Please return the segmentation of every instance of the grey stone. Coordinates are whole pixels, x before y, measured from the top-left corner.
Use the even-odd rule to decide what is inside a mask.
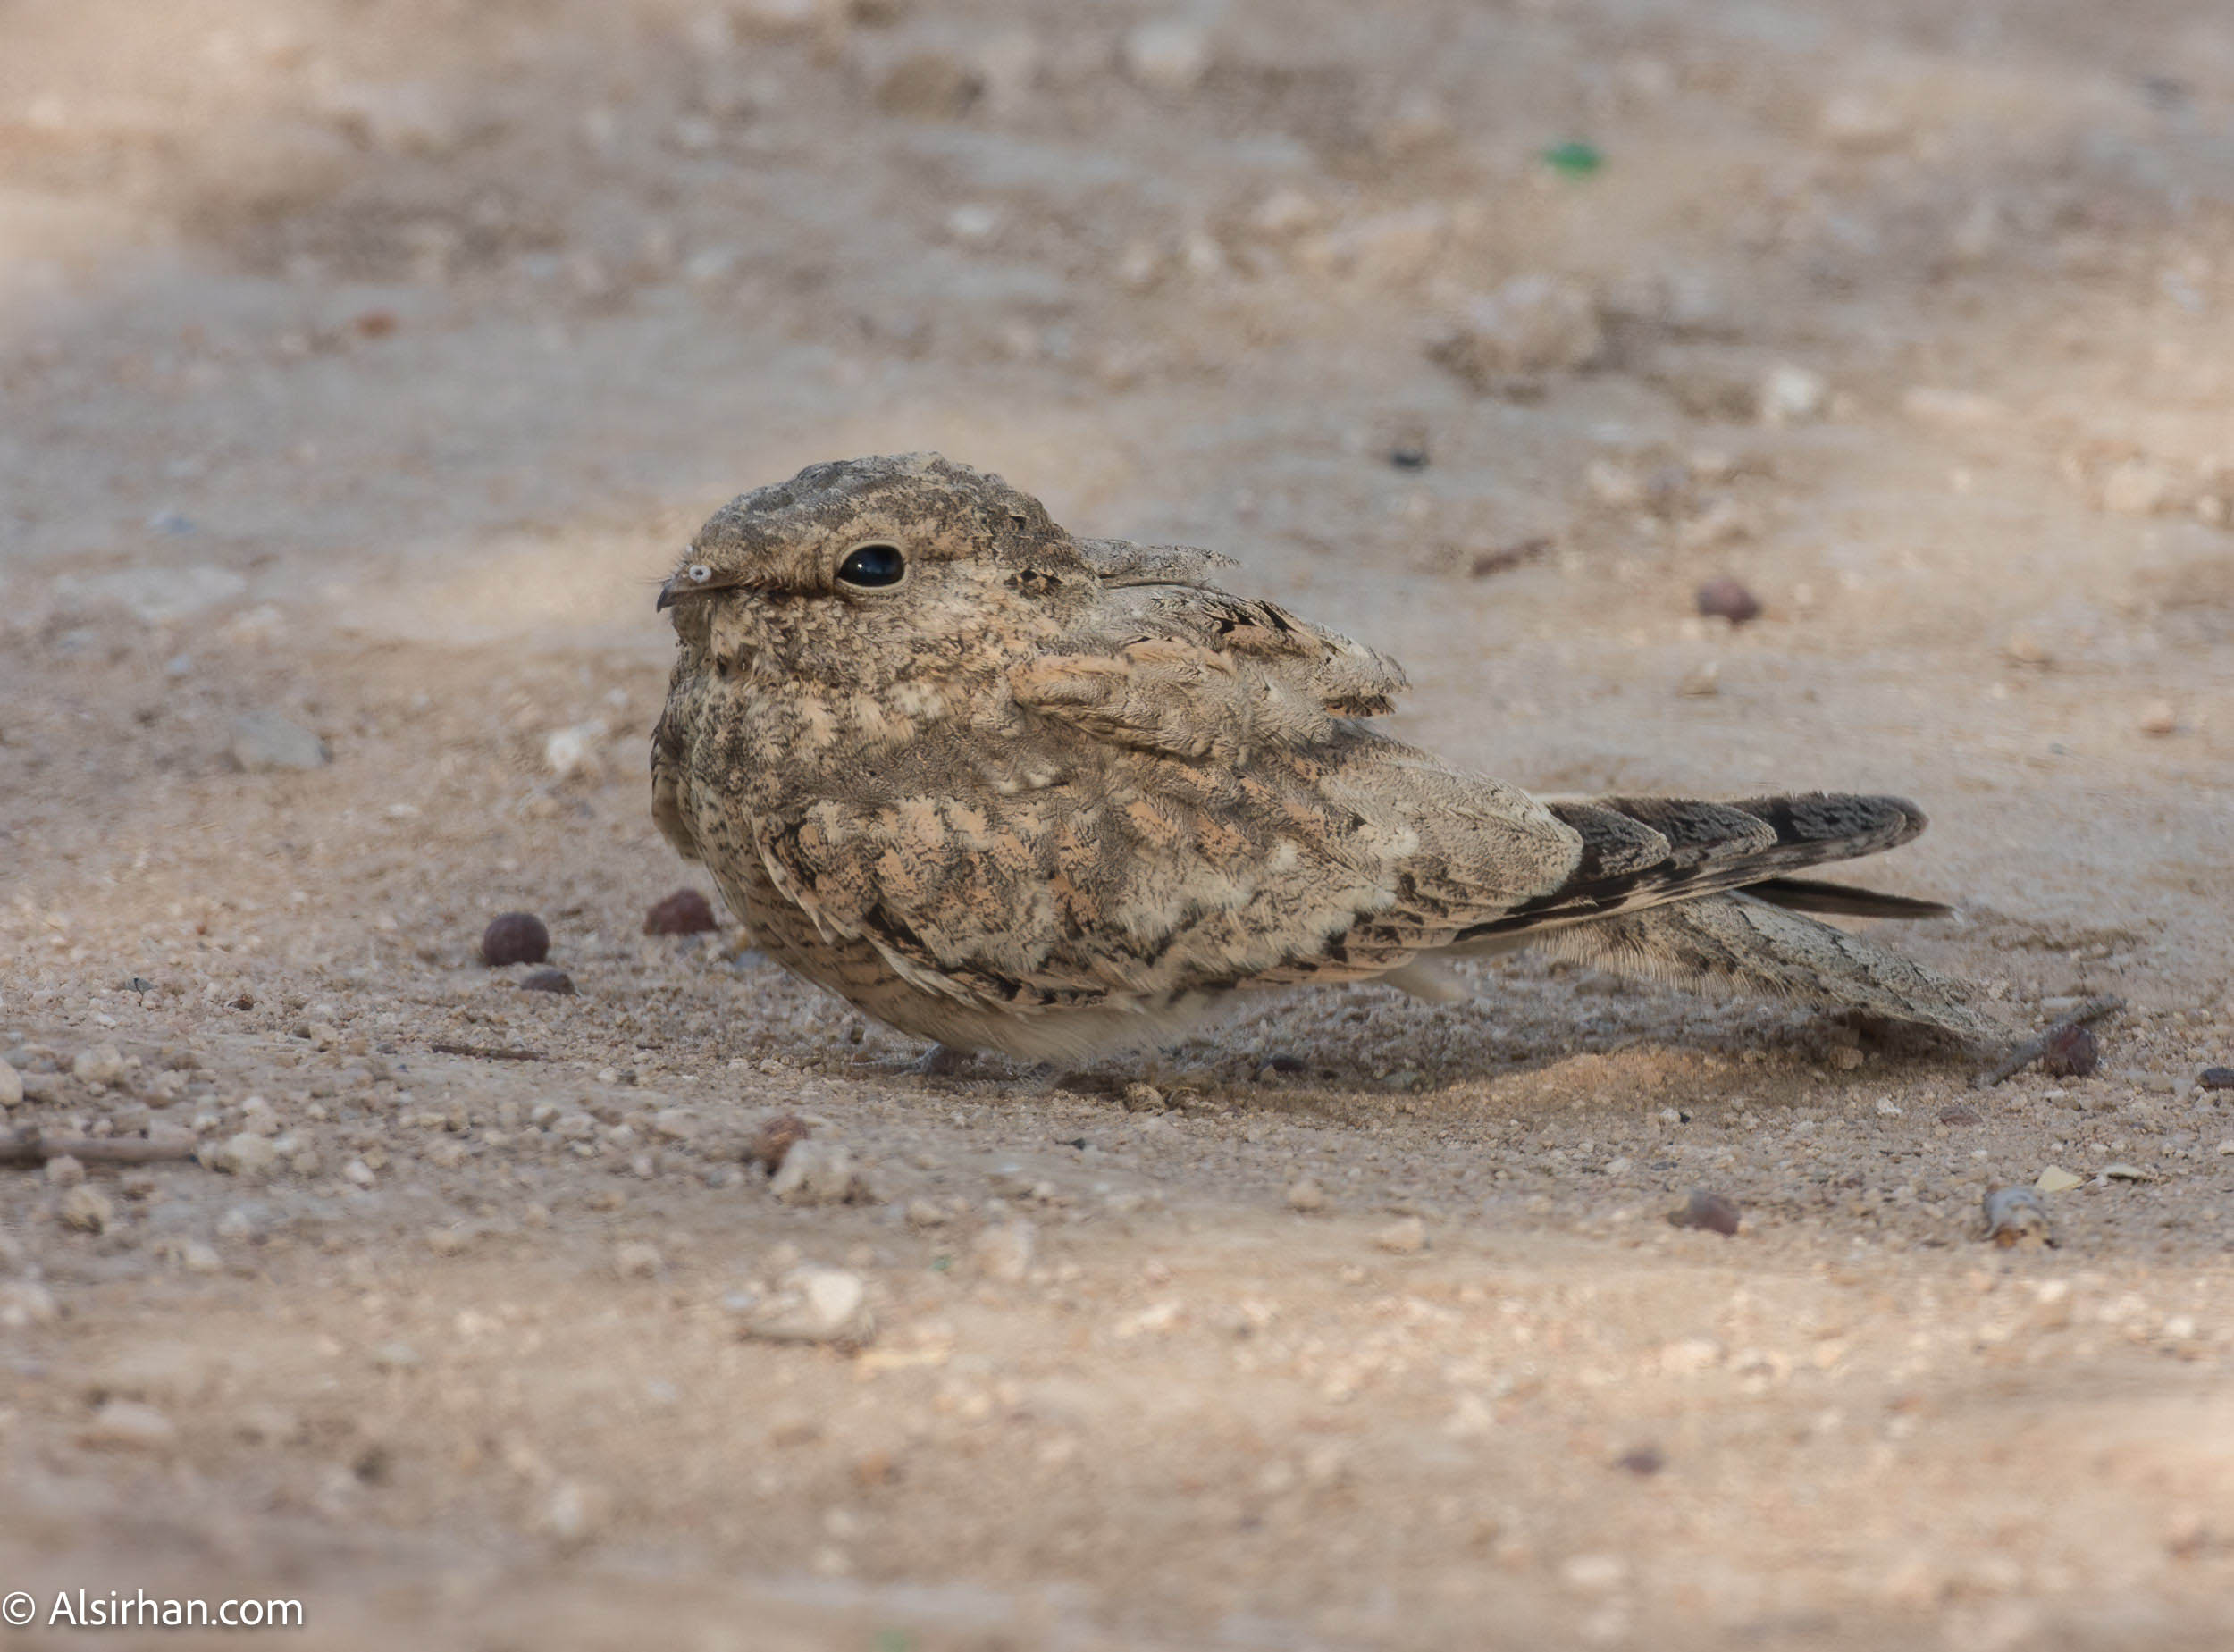
[[[242,772],[307,771],[323,767],[332,760],[327,743],[313,732],[276,713],[265,711],[247,714],[232,721],[228,754],[233,765]]]

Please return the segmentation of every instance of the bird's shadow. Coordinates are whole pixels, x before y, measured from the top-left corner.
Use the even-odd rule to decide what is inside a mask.
[[[1373,984],[1269,995],[1188,1037],[1151,1051],[1073,1069],[981,1053],[928,1072],[924,1064],[883,1056],[876,1065],[936,1088],[1030,1100],[1059,1092],[1140,1106],[1272,1111],[1351,1119],[1364,1103],[1374,1111],[1472,1094],[1583,1059],[1634,1054],[1683,1061],[1716,1057],[1746,1083],[1797,1070],[1818,1081],[1883,1082],[1891,1071],[1919,1074],[1964,1064],[1961,1044],[1936,1031],[1852,1012],[1827,1014],[1759,1000],[1700,998],[1554,961],[1499,960],[1477,966],[1479,995],[1460,1005],[1431,1004]]]

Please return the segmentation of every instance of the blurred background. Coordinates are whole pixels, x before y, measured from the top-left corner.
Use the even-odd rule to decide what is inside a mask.
[[[645,906],[684,876],[650,827],[642,767],[672,640],[651,610],[693,527],[730,496],[820,459],[928,448],[987,467],[1081,532],[1208,544],[1244,563],[1233,581],[1398,655],[1417,691],[1390,726],[1541,791],[1891,790],[1918,797],[1933,831],[1878,873],[1885,887],[1958,900],[1953,921],[1902,938],[2014,1005],[2114,990],[2153,1018],[2127,1023],[2135,1095],[2169,1095],[2234,1035],[2234,21],[2224,0],[0,0],[0,1019],[59,1073],[84,1040],[201,1040],[242,1064],[217,1096],[299,1087],[256,1065],[310,1021],[382,1048],[427,1035],[532,1040],[678,1093],[709,1074],[789,1106],[785,1061],[834,1077],[827,1104],[943,1132],[902,1072],[914,1052],[763,971],[737,979],[638,937]],[[878,1560],[877,1496],[847,1468],[806,1477],[845,1519],[802,1526],[771,1493],[749,1530],[661,1497],[717,1455],[617,1401],[552,1402],[573,1444],[641,1429],[583,1472],[659,1541],[803,1578],[823,1553],[880,1576],[1091,1577],[1124,1600],[1141,1568],[1171,1568],[1165,1629],[1302,1644],[1249,1614],[1316,1601],[1330,1644],[1406,1642],[1387,1579],[1475,1577],[1604,1645],[1659,1623],[1661,1645],[1709,1644],[1704,1623],[1755,1623],[1754,1645],[1828,1645],[1804,1612],[1888,1614],[1868,1646],[1946,1606],[1950,1647],[2035,1645],[2044,1617],[2002,1610],[2013,1595],[2098,1581],[2114,1606],[2230,1552],[2224,1464],[2190,1477],[2182,1441],[2228,1438],[2223,1413],[2154,1412],[2151,1466],[2089,1502],[2087,1488],[1993,1491],[2057,1452],[1986,1406],[1973,1433],[1933,1447],[1938,1512],[1838,1547],[1887,1505],[1863,1443],[1821,1504],[1725,1481],[1790,1548],[1745,1573],[1707,1500],[1670,1528],[1642,1504],[1610,1572],[1587,1547],[1610,1498],[1565,1485],[1564,1447],[1503,1467],[1518,1503],[1414,1532],[1419,1474],[1482,1482],[1441,1389],[1418,1400],[1416,1457],[1314,1446],[1264,1494],[1304,1509],[1256,1595],[1231,1520],[1193,1526],[1191,1490],[1112,1534],[993,1513],[968,1471],[909,1482],[915,1561]],[[1820,1036],[1611,993],[1581,1004],[1539,972],[1508,1021],[1376,1007],[1365,1031],[1269,1011],[1263,1049],[1299,1051],[1357,1108],[1416,1084],[1444,1111],[1403,1128],[1422,1183],[1545,1153],[1546,1200],[1608,1210],[1649,1146],[1734,1083],[1698,1064],[1701,1039],[1809,1094]],[[478,1437],[427,1447],[409,1378],[359,1362],[351,1406],[384,1418],[383,1447],[415,1467],[377,1488],[319,1446],[242,1469],[233,1444],[202,1461],[231,1508],[319,1508],[338,1473],[399,1530],[434,1531],[509,1458]],[[318,1179],[286,1185],[349,1212],[296,1274],[338,1348],[425,1282],[396,1295],[323,1259],[363,1238],[368,1279],[431,1267],[427,1220],[516,1222],[524,1194],[424,1170],[430,1204],[375,1207]],[[1880,1220],[1930,1245],[1971,1220],[1973,1158],[1955,1143],[1921,1203],[1790,1204],[1793,1303]],[[1141,1147],[1216,1237],[1277,1207],[1289,1139],[1240,1123],[1196,1157]],[[522,1009],[469,960],[489,913],[525,906],[550,916],[580,999]],[[24,1217],[89,1282],[71,1336],[140,1321],[146,1252]],[[593,1254],[604,1286],[490,1285],[588,1312],[610,1286],[605,1204],[554,1207],[519,1256]],[[1924,1091],[1854,1093],[1825,1135],[1929,1130]],[[1992,1150],[2027,1178],[2079,1153],[2049,1100]],[[1809,1307],[1861,1346],[1905,1346],[1907,1283],[1881,1308]],[[76,1401],[25,1379],[0,1438],[62,1438]],[[1188,1441],[1152,1412],[1109,1472],[1225,1444],[1253,1417]],[[503,1530],[551,1537],[551,1473],[487,1492]],[[1626,1426],[1589,1396],[1530,1439],[1587,1439],[1593,1474]],[[2204,1279],[2224,1285],[2211,1184],[2177,1231]],[[1540,1070],[1578,1111],[1553,1117],[1474,1082]],[[1835,1437],[1831,1401],[1792,1399],[1770,1446]],[[2169,1537],[2146,1523],[2172,1483],[2221,1513]],[[2156,1254],[2156,1229],[2096,1235],[2101,1266]],[[1453,1119],[1508,1134],[1473,1155],[1442,1145]],[[709,1365],[698,1414],[723,1417],[731,1365]],[[2028,1551],[2010,1508],[2064,1510]],[[1647,1345],[1639,1394],[1684,1378]],[[1070,1347],[1061,1310],[1011,1330]],[[1440,1595],[1451,1645],[1481,1602]],[[707,1234],[731,1233],[735,1204],[708,1203]]]
[[[2226,846],[2191,765],[2225,759],[2234,384],[2234,29],[2206,0],[1671,4],[1036,5],[894,0],[438,4],[12,0],[0,81],[0,589],[19,664],[139,650],[187,761],[256,698],[315,701],[303,682],[244,683],[275,644],[596,646],[651,667],[667,645],[642,597],[701,519],[729,495],[833,455],[932,448],[1007,474],[1079,532],[1207,542],[1243,557],[1250,583],[1405,657],[1421,687],[1404,729],[1540,788],[1866,785],[1991,798],[1922,852],[1986,900],[2133,921],[2115,871],[2140,833],[2187,865]],[[1990,769],[2087,788],[2053,876],[1998,853],[2012,798]],[[641,735],[657,685],[541,709],[509,736],[533,775],[545,734],[597,721]],[[46,823],[122,806],[46,781]]]
[[[2018,694],[2056,666],[2115,667],[2104,732],[2202,726],[2187,685],[2157,679],[2164,645],[2222,630],[2234,454],[2227,409],[2234,36],[2208,3],[1699,4],[953,5],[911,0],[447,4],[13,0],[0,76],[0,549],[13,631],[54,642],[128,581],[141,620],[405,638],[654,638],[636,595],[727,495],[829,455],[931,447],[1009,474],[1080,531],[1205,541],[1243,555],[1257,583],[1411,656],[1432,705],[1471,701],[1525,729],[1604,664],[1725,692],[1764,675],[1694,593],[1722,574],[1806,653],[1941,649],[1985,694]],[[1602,727],[1558,736],[1615,748],[1566,773],[1535,733],[1516,737],[1538,784],[1596,784],[1667,743]]]

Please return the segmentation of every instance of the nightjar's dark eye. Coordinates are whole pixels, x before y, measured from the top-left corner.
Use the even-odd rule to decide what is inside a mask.
[[[863,588],[882,588],[898,583],[904,575],[906,566],[903,552],[896,546],[882,543],[872,543],[857,547],[846,556],[837,570],[837,577],[846,583]]]

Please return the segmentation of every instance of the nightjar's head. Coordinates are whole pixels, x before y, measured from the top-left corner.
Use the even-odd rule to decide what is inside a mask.
[[[809,677],[836,684],[861,683],[949,669],[1001,655],[1004,639],[1020,640],[1060,625],[1057,615],[1089,595],[1093,576],[1072,539],[1051,521],[1041,503],[992,475],[930,454],[869,457],[811,465],[790,480],[743,494],[716,513],[701,529],[658,598],[685,644],[703,651],[717,676]]]

